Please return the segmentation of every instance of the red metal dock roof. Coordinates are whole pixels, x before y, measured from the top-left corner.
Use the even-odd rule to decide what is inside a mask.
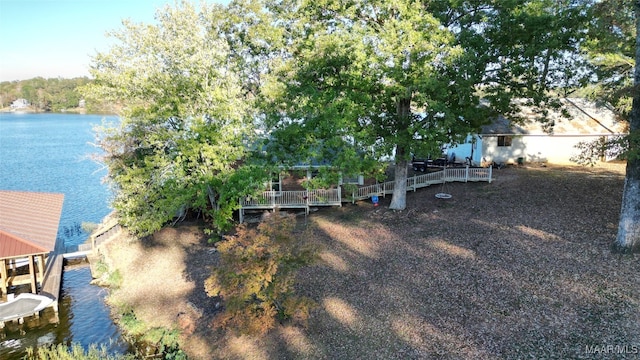
[[[18,256],[49,252],[55,249],[58,227],[64,199],[64,194],[14,191],[0,191],[0,258],[14,257]]]

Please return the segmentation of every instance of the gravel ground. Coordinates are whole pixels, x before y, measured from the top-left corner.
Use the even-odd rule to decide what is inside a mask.
[[[184,333],[184,347],[192,358],[265,359],[521,359],[640,358],[640,257],[636,255],[613,255],[608,249],[616,234],[624,175],[622,164],[596,168],[566,167],[517,167],[495,170],[493,183],[456,183],[422,189],[407,195],[407,210],[399,212],[388,210],[390,195],[377,207],[365,201],[336,208],[323,208],[300,220],[301,226],[311,227],[313,236],[304,239],[319,247],[319,262],[300,271],[295,289],[318,303],[305,327],[289,324],[262,337],[235,336],[209,327],[219,304],[204,295],[202,285],[218,258],[195,224],[165,230],[146,242],[112,242],[130,260],[113,262],[113,266],[123,268],[124,280],[131,288],[112,292],[112,301],[119,302],[118,294],[137,294],[136,287],[145,287],[145,299],[158,299],[153,308],[145,309],[145,302],[137,301],[136,312],[153,319],[153,323],[180,327]],[[163,257],[156,271],[151,260],[142,264],[135,257]],[[451,193],[452,199],[435,199],[435,193]],[[165,315],[157,316],[158,305],[163,307]]]

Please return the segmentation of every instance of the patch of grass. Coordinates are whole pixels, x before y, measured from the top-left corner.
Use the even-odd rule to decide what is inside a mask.
[[[121,327],[126,333],[134,336],[138,336],[143,334],[146,332],[147,328],[143,322],[137,318],[132,310],[128,310],[123,312],[121,317],[119,321]]]
[[[90,234],[98,228],[99,224],[91,222],[82,222],[81,225],[82,230],[87,233]]]
[[[123,278],[119,270],[115,270],[115,271],[110,272],[106,278],[106,282],[107,286],[113,289],[117,289],[121,286],[123,279]]]
[[[175,330],[169,330],[161,328],[154,328],[144,334],[144,336],[140,339],[147,344],[152,344],[152,346],[147,346],[147,350],[145,356],[163,354],[163,359],[185,359],[187,358],[183,351],[179,347],[179,332]]]
[[[106,274],[109,270],[108,266],[104,261],[100,260],[98,261],[97,261],[93,267],[93,269],[91,269],[95,272],[92,274],[94,278],[99,278]]]
[[[31,360],[132,360],[136,358],[132,355],[109,355],[104,345],[99,348],[95,345],[91,345],[86,352],[80,344],[74,344],[70,346],[62,344],[48,346],[40,347],[36,349],[32,348],[27,349],[27,354],[24,359]]]
[[[150,328],[141,320],[137,318],[133,310],[125,308],[119,320],[119,325],[129,342],[136,344],[136,358],[151,358],[174,359],[187,359],[185,353],[180,349],[179,338],[179,331],[175,330],[170,330],[159,327]]]

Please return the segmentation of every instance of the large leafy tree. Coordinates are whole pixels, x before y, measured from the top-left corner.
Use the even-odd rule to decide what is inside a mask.
[[[277,112],[273,114],[274,135],[285,153],[307,156],[307,160],[328,161],[348,172],[366,171],[373,161],[395,155],[395,186],[391,208],[400,210],[405,208],[407,167],[411,153],[436,153],[442,143],[458,141],[476,125],[479,101],[475,94],[474,83],[459,67],[464,67],[464,50],[456,45],[454,35],[419,3],[403,1],[368,1],[342,2],[328,1],[303,3],[295,10],[299,21],[306,25],[298,27],[299,32],[290,63],[283,73],[284,83]]]
[[[594,80],[586,89],[587,96],[597,101],[611,106],[621,118],[627,119],[631,111],[632,101],[633,74],[635,59],[635,49],[636,29],[635,12],[631,10],[634,6],[634,0],[607,0],[596,2],[590,9],[591,21],[587,37],[587,41],[584,46],[587,56],[593,66]]]
[[[115,189],[114,207],[118,212],[122,223],[139,234],[150,234],[188,208],[212,216],[217,227],[228,226],[239,196],[261,182],[259,172],[239,165],[238,160],[244,156],[252,133],[252,115],[238,75],[230,59],[231,51],[227,43],[216,30],[225,10],[220,6],[203,7],[199,10],[185,1],[173,7],[168,6],[156,12],[156,25],[136,24],[125,21],[124,28],[111,34],[116,40],[108,52],[96,54],[91,72],[96,83],[85,89],[85,95],[115,102],[121,105],[121,123],[114,127],[104,127],[99,142],[106,154],[105,161],[109,169],[109,178]]]
[[[524,104],[538,106],[543,120],[546,107],[558,107],[557,95],[559,88],[579,84],[574,58],[580,41],[579,34],[584,25],[581,7],[571,1],[412,1],[404,0],[388,1],[364,0],[347,2],[325,0],[310,2],[287,2],[285,6],[296,14],[283,24],[291,35],[291,60],[282,72],[284,85],[272,114],[273,134],[284,153],[320,158],[350,171],[360,171],[368,159],[378,160],[392,155],[395,160],[395,184],[391,209],[405,209],[407,166],[411,153],[435,153],[443,145],[457,142],[491,118],[492,113],[515,114],[522,98],[528,99]],[[481,106],[481,96],[489,101],[487,106]]]
[[[594,163],[603,153],[612,156],[619,156],[627,160],[626,175],[618,231],[614,246],[615,250],[624,252],[640,250],[640,101],[638,87],[640,83],[640,71],[637,66],[640,62],[640,3],[635,0],[607,0],[595,2],[590,9],[591,24],[583,47],[592,66],[592,82],[586,89],[587,96],[614,110],[622,121],[628,120],[630,133],[626,136],[605,142],[595,142],[582,144],[583,154],[576,160],[586,163]]]

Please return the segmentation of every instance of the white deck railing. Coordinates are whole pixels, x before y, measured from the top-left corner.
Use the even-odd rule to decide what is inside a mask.
[[[343,200],[340,187],[336,189],[292,191],[265,191],[255,196],[245,198],[240,200],[240,221],[242,223],[245,209],[303,208],[308,214],[310,206],[341,206]],[[451,182],[486,181],[490,183],[492,179],[492,168],[466,168],[445,168],[441,171],[414,176],[407,179],[407,191],[442,183]],[[346,201],[354,201],[368,198],[374,195],[382,196],[392,193],[394,189],[394,181],[360,187],[351,194],[351,198]]]
[[[492,168],[475,168],[466,167],[462,168],[445,168],[441,171],[419,175],[407,178],[407,191],[414,190],[436,184],[441,184],[447,182],[451,182],[486,181],[490,183],[492,179]],[[368,198],[374,195],[383,196],[392,193],[395,185],[393,181],[361,187],[351,194],[351,201],[359,200]]]

